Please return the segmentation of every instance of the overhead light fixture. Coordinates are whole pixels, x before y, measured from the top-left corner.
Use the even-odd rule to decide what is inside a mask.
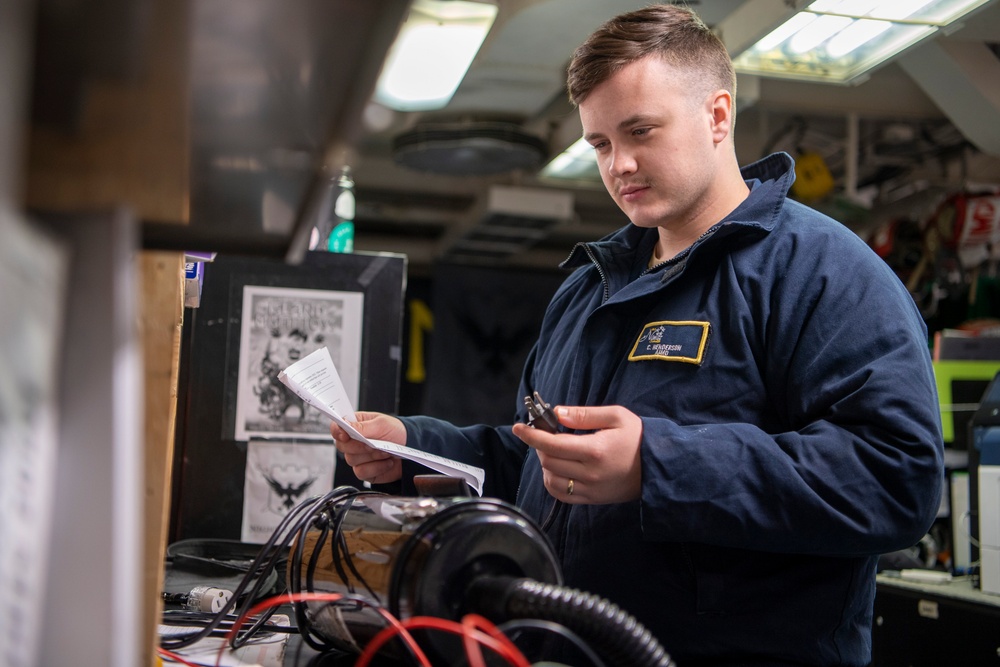
[[[600,183],[601,179],[594,149],[585,139],[580,138],[548,162],[539,173],[539,178],[563,181],[570,181],[591,183],[595,182]]]
[[[767,76],[837,83],[850,83],[862,75],[993,0],[816,0],[786,20],[754,44],[733,58],[737,72]]]
[[[489,32],[497,14],[498,7],[492,4],[462,0],[414,0],[407,18],[389,52],[381,74],[376,84],[374,99],[382,105],[401,111],[418,111],[442,108],[450,101]]]

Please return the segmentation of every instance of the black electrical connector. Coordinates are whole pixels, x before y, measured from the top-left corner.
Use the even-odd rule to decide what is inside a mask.
[[[550,405],[543,400],[537,391],[534,391],[532,395],[524,397],[524,402],[529,415],[527,423],[530,426],[547,432],[554,433],[558,431],[559,425],[558,421]]]

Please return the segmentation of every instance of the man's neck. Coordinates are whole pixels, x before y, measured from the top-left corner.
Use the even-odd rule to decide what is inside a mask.
[[[691,246],[709,229],[728,215],[740,205],[749,194],[749,189],[741,177],[738,182],[734,183],[726,190],[726,194],[704,210],[697,220],[692,220],[679,226],[658,226],[658,241],[654,247],[650,261],[650,267],[673,258]]]

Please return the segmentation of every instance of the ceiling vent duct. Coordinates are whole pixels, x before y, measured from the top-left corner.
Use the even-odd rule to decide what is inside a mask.
[[[478,123],[424,124],[397,136],[393,142],[393,156],[398,163],[415,170],[454,175],[482,175],[502,173],[518,170],[538,170],[546,158],[546,145],[541,139],[524,131],[514,124],[499,122]]]
[[[565,191],[495,185],[490,187],[485,207],[476,225],[457,239],[445,254],[446,258],[453,261],[484,260],[502,260],[526,250],[548,236],[554,227],[572,219],[574,215],[574,199],[572,193]]]

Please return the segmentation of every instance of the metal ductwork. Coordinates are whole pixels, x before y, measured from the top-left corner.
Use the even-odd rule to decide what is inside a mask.
[[[914,81],[940,108],[969,141],[981,151],[991,156],[1000,156],[1000,124],[996,120],[1000,115],[1000,93],[996,85],[1000,78],[1000,60],[994,50],[982,42],[939,40],[924,45],[900,59],[900,65]]]
[[[549,236],[554,227],[572,219],[574,215],[574,197],[567,191],[494,185],[489,188],[483,209],[476,219],[478,223],[468,229],[451,244],[445,254],[446,259],[454,261],[483,260],[502,260],[523,251]]]
[[[540,138],[526,132],[513,123],[497,122],[470,122],[466,123],[443,123],[423,124],[399,135],[393,140],[393,157],[398,163],[415,170],[454,175],[479,175],[503,173],[518,170],[538,170],[546,157],[546,145]]]

